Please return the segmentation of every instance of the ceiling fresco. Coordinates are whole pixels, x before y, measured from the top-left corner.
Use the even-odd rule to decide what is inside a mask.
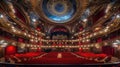
[[[52,21],[54,21],[56,23],[64,23],[70,20],[71,20],[72,16],[75,14],[76,10],[76,1],[74,0],[43,0],[42,8],[44,13],[47,17],[48,18]]]

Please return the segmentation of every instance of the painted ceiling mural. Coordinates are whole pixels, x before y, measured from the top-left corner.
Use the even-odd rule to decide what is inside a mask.
[[[48,18],[52,21],[56,22],[57,23],[64,23],[70,20],[75,13],[76,11],[76,4],[75,0],[43,0],[42,8],[44,13],[47,17]]]

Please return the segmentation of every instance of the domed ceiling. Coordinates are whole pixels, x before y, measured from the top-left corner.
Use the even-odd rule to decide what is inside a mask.
[[[71,20],[71,19],[75,13],[76,11],[76,1],[74,0],[43,0],[42,9],[46,17],[50,20],[56,23],[64,23],[70,20]]]

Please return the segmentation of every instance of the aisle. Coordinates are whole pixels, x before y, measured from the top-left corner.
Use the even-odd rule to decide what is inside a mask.
[[[42,57],[45,58],[58,58],[58,56],[63,56],[60,58],[78,58],[70,52],[51,52],[46,55]]]

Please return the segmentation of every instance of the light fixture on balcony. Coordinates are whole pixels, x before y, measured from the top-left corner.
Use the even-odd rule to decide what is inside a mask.
[[[34,18],[31,20],[34,22],[38,21]]]
[[[1,13],[0,16],[0,18],[3,18],[4,17]]]
[[[87,22],[87,19],[83,19],[84,22]]]
[[[115,18],[120,18],[120,14],[119,14],[115,16],[117,17]]]

